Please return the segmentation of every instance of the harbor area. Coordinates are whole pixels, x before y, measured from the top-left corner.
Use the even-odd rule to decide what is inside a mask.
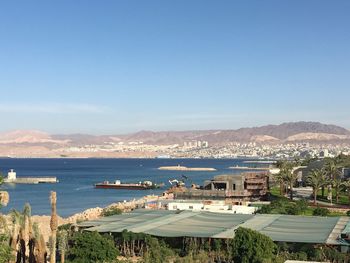
[[[17,175],[16,173],[12,168],[8,173],[7,177],[4,178],[4,183],[21,184],[30,184],[49,183],[58,183],[57,177],[17,177]]]

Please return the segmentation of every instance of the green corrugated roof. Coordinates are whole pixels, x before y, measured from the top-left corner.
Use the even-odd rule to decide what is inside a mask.
[[[337,241],[337,237],[333,238],[331,234],[334,229],[339,226],[340,217],[322,217],[302,216],[280,215],[267,215],[261,214],[253,215],[229,214],[206,212],[155,210],[150,210],[140,209],[129,213],[102,218],[98,220],[83,222],[78,226],[87,227],[87,231],[109,232],[121,232],[125,229],[132,232],[139,233],[144,233],[156,236],[167,237],[192,237],[233,238],[235,229],[241,226],[256,230],[270,237],[275,241],[310,243],[322,243],[341,244]]]

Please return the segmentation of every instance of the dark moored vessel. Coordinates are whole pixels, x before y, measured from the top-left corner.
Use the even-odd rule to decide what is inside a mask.
[[[163,185],[157,185],[150,181],[146,181],[138,183],[121,183],[121,181],[119,180],[114,181],[116,182],[103,181],[105,182],[95,184],[95,188],[110,189],[120,189],[139,190],[144,190],[160,188]]]

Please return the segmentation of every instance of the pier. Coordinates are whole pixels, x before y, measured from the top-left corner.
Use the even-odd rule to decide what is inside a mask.
[[[24,184],[30,184],[49,183],[57,183],[58,181],[56,177],[22,177],[18,178],[15,171],[12,168],[8,173],[8,174],[7,178],[4,179],[4,183]]]

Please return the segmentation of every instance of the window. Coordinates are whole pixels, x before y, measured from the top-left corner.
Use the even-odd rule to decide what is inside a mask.
[[[189,206],[189,209],[193,209],[193,206]]]
[[[226,190],[226,183],[214,183],[214,186],[216,190]]]
[[[236,190],[236,184],[233,184],[232,189],[232,190]]]

